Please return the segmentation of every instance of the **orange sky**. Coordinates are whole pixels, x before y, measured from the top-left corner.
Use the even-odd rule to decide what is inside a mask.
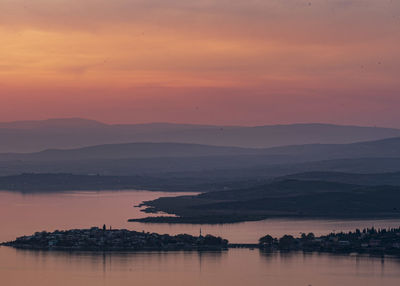
[[[57,117],[85,117],[110,122],[148,122],[157,121],[230,124],[267,124],[297,122],[330,122],[335,123],[392,126],[400,127],[400,0],[320,0],[312,1],[290,0],[205,0],[201,1],[187,0],[0,0],[0,121]]]

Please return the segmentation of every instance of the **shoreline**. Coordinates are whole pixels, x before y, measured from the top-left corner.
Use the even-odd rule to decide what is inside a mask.
[[[199,237],[186,234],[171,235],[145,232],[130,231],[125,229],[107,230],[104,225],[103,229],[96,227],[88,229],[77,229],[49,232],[37,232],[30,236],[22,236],[13,241],[0,243],[0,246],[6,246],[18,249],[43,251],[94,252],[134,252],[147,251],[152,252],[181,251],[225,251],[234,248],[258,249],[265,253],[281,252],[286,253],[301,251],[305,253],[359,254],[378,255],[392,255],[400,258],[400,227],[396,228],[382,229],[368,228],[347,232],[332,233],[316,237],[313,233],[303,234],[298,238],[291,235],[284,235],[280,238],[275,238],[269,235],[265,235],[259,239],[259,243],[229,243],[226,239],[209,235],[202,236],[201,231]]]
[[[13,246],[6,243],[0,243],[0,247],[7,247],[20,250],[44,252],[77,253],[167,253],[190,252],[211,252],[215,253],[228,252],[232,249],[240,249],[257,250],[261,253],[266,254],[290,254],[294,253],[311,254],[320,254],[343,255],[347,256],[352,255],[370,257],[389,257],[400,258],[400,251],[395,253],[391,253],[379,251],[374,251],[370,252],[366,251],[338,251],[316,250],[295,249],[291,250],[271,249],[265,249],[256,244],[244,244],[236,243],[223,248],[198,248],[178,249],[174,249],[152,248],[135,250],[127,249],[89,249],[51,248],[53,249],[45,248],[33,248],[29,246]]]
[[[369,215],[361,216],[342,216],[312,215],[262,215],[258,216],[226,216],[228,217],[220,216],[188,217],[166,216],[159,216],[139,218],[128,219],[128,222],[137,222],[147,224],[189,224],[208,225],[231,224],[260,221],[271,219],[277,219],[320,220],[361,220],[359,221],[375,220],[400,219],[400,215],[396,216],[392,215],[383,216],[367,216]]]
[[[18,237],[13,241],[1,243],[2,246],[8,246],[21,249],[42,250],[84,251],[94,251],[98,252],[105,251],[160,251],[183,250],[223,250],[227,248],[228,241],[224,239],[210,235],[202,236],[201,233],[198,237],[186,234],[173,235],[132,231],[124,229],[106,229],[105,224],[103,228],[93,227],[89,229],[74,229],[61,231],[57,230],[53,232],[41,231],[29,236]]]

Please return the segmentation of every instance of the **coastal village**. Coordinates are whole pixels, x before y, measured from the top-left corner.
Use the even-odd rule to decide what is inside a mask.
[[[344,233],[345,232],[331,233],[325,236],[315,237],[313,233],[303,234],[298,239],[290,235],[285,235],[279,239],[271,237],[269,234],[259,239],[259,245],[261,249],[266,250],[294,251],[299,250],[312,252],[315,251],[319,252],[342,253],[358,253],[377,254],[400,255],[400,228],[384,229],[367,228],[362,230],[357,229],[356,231]]]
[[[36,232],[34,235],[18,237],[15,241],[5,243],[2,245],[11,246],[17,248],[45,250],[73,250],[96,251],[125,251],[148,250],[160,250],[164,251],[171,250],[221,250],[227,248],[228,241],[221,238],[209,235],[197,237],[185,234],[181,234],[173,236],[162,234],[132,231],[124,229],[115,230],[111,229],[107,229],[104,225],[103,228],[93,227],[89,229],[72,229],[74,230],[47,232]]]
[[[258,248],[262,251],[277,251],[286,252],[291,251],[368,254],[377,255],[400,255],[400,228],[384,229],[371,228],[345,233],[331,233],[324,236],[316,237],[313,233],[303,234],[298,238],[291,235],[285,235],[278,239],[268,235],[260,238],[258,244],[229,244],[227,239],[210,235],[203,236],[200,231],[199,237],[186,234],[172,235],[132,231],[124,229],[117,230],[104,228],[93,227],[89,229],[76,229],[63,231],[45,232],[37,232],[30,236],[22,236],[13,241],[4,243],[1,245],[24,249],[41,250],[93,251],[169,251],[174,250],[203,251],[218,251],[230,248]]]

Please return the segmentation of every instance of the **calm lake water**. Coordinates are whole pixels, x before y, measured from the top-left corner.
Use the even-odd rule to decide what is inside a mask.
[[[400,285],[400,260],[396,258],[377,258],[362,256],[342,256],[338,255],[293,253],[289,254],[262,254],[258,250],[236,249],[215,253],[179,252],[157,253],[153,252],[127,253],[78,253],[29,251],[0,247],[0,285],[169,285],[328,285]],[[110,225],[114,228],[125,228],[133,230],[173,234],[182,233],[199,234],[200,225],[177,225],[129,223],[126,219],[146,216],[133,206],[145,200],[149,200],[162,196],[174,196],[183,194],[140,191],[105,192],[72,192],[57,194],[44,194],[26,195],[9,192],[0,192],[0,241],[10,240],[18,236],[41,230],[51,231],[57,229],[81,228],[95,226]],[[264,221],[225,225],[201,225],[202,232],[222,236],[233,242],[256,242],[259,237],[268,233],[274,236],[280,236],[287,233],[298,235],[302,232],[312,231],[316,234],[367,227],[400,227],[400,220],[343,221],[339,220],[297,220],[275,219]]]

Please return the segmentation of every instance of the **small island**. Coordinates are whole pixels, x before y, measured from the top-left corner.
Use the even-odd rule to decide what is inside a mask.
[[[356,231],[350,232],[331,233],[325,236],[315,237],[313,233],[303,234],[298,239],[290,235],[285,235],[278,239],[271,236],[267,235],[259,239],[259,248],[266,251],[272,251],[276,250],[285,251],[325,252],[334,253],[354,253],[380,255],[400,255],[400,228],[382,229],[369,228],[361,230],[357,229]]]
[[[2,243],[2,245],[21,249],[44,250],[88,251],[163,251],[186,250],[222,250],[227,249],[228,241],[224,239],[210,235],[202,236],[201,234],[197,237],[186,234],[172,235],[132,231],[124,229],[106,229],[105,226],[103,228],[93,227],[89,229],[76,229],[63,231],[45,232],[37,232],[30,236],[22,236],[13,241]]]

